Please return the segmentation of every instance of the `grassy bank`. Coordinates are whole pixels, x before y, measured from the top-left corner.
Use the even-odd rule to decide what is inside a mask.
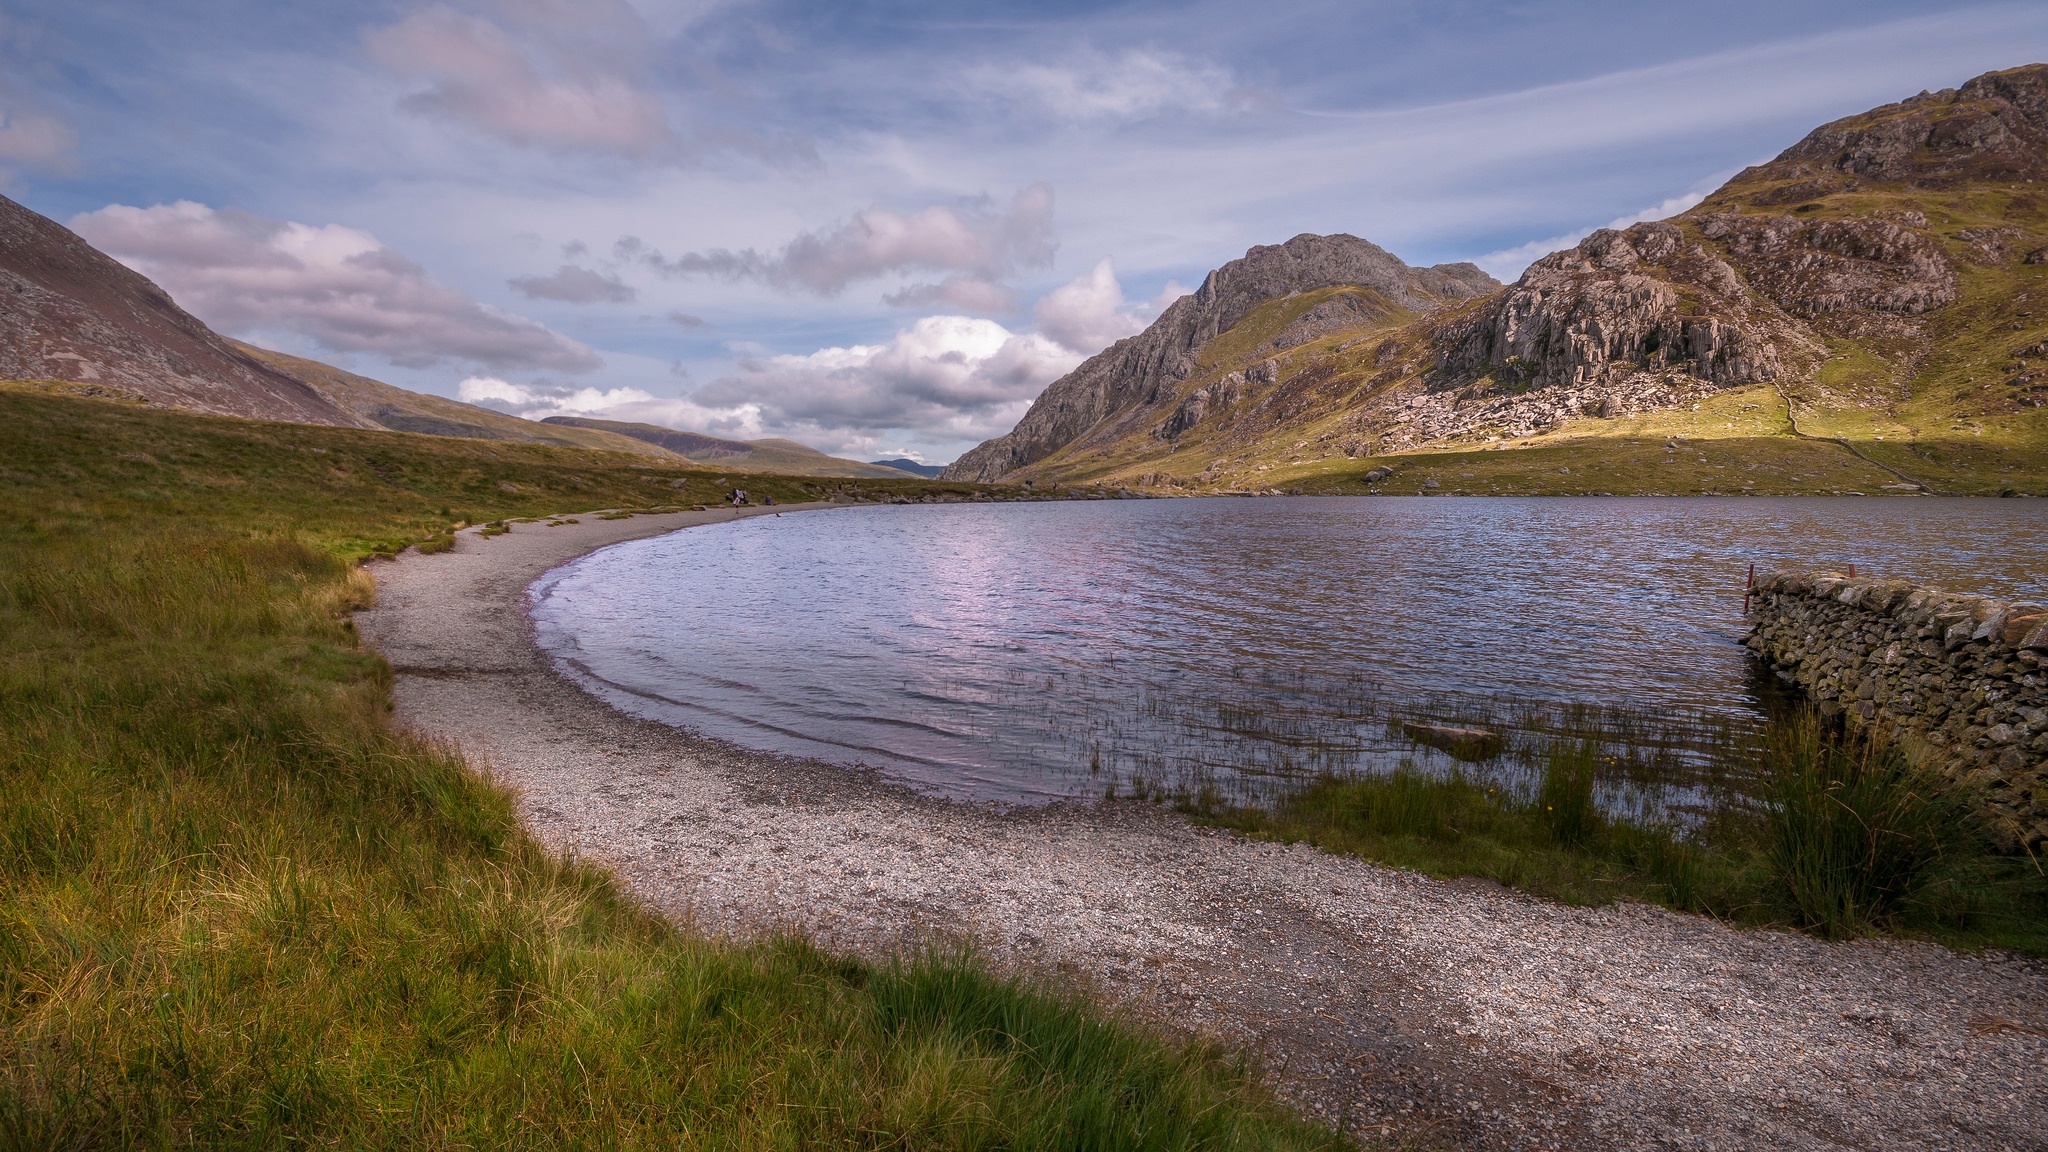
[[[1966,947],[1992,946],[2048,955],[2048,889],[2039,859],[2025,852],[1999,850],[1966,789],[1909,764],[1894,748],[1840,734],[1807,709],[1773,723],[1760,744],[1729,739],[1715,778],[1744,782],[1694,825],[1617,817],[1595,799],[1600,785],[1643,774],[1590,730],[1554,740],[1543,757],[1539,787],[1526,798],[1467,774],[1426,775],[1411,769],[1380,777],[1322,777],[1271,806],[1185,805],[1197,819],[1284,841],[1299,841],[1445,877],[1478,877],[1572,904],[1599,904],[1630,898],[1743,923],[1792,926],[1834,939],[1894,933]]]
[[[450,754],[387,729],[387,670],[355,645],[346,612],[374,593],[354,558],[469,521],[645,502],[650,472],[633,460],[571,450],[218,420],[0,391],[0,1142],[10,1147],[236,1146],[1085,1147],[1332,1147],[1337,1138],[1289,1118],[1227,1054],[1170,1040],[1053,990],[999,977],[956,955],[864,965],[791,941],[737,947],[692,938],[644,915],[601,873],[548,856],[518,829],[508,800]],[[693,495],[716,476],[653,471],[666,493]],[[801,482],[748,478],[752,491],[793,500],[814,490]]]

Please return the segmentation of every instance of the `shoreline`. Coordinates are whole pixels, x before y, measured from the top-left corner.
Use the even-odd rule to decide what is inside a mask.
[[[519,795],[520,816],[547,845],[612,867],[630,892],[686,927],[740,936],[786,928],[864,955],[964,936],[998,965],[1059,973],[1165,1025],[1260,1051],[1283,1091],[1315,1114],[1358,1131],[1426,1132],[1460,1147],[1628,1147],[1659,1143],[1802,1148],[2038,1146],[2048,1141],[2048,1120],[2034,1104],[2048,1088],[2048,1041],[2019,1031],[1974,1036],[1973,1018],[2033,1019],[2048,995],[2048,964],[2002,954],[1962,955],[1929,944],[1877,940],[1838,945],[1779,931],[1743,931],[1646,905],[1568,908],[1477,881],[1447,881],[1198,827],[1137,801],[998,810],[937,799],[866,773],[751,751],[621,714],[560,676],[533,643],[525,590],[546,571],[609,544],[751,516],[830,509],[812,504],[517,526],[490,540],[465,530],[451,551],[377,564],[378,604],[357,616],[364,637],[394,666],[397,721],[454,745]]]

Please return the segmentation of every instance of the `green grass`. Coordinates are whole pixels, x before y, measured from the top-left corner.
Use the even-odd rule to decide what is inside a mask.
[[[1730,796],[1706,818],[1685,830],[1665,821],[1618,818],[1594,802],[1598,784],[1641,775],[1589,733],[1562,735],[1547,749],[1538,786],[1527,799],[1462,771],[1435,777],[1410,769],[1374,777],[1323,776],[1270,806],[1185,805],[1198,820],[1289,842],[1298,841],[1444,877],[1479,877],[1566,903],[1596,905],[1629,898],[1748,924],[1791,926],[1834,939],[1884,933],[1931,939],[1962,947],[1995,946],[2048,955],[2048,885],[2034,856],[1998,853],[1966,789],[1911,766],[1892,748],[1836,733],[1805,710],[1772,725],[1760,747],[1730,740],[1725,746],[1744,763],[1722,765],[1716,777],[1748,780],[1750,797]]]
[[[626,459],[569,450],[218,420],[77,400],[0,392],[0,1143],[8,1147],[521,1147],[1314,1148],[1341,1142],[1278,1108],[1239,1057],[1153,1032],[1061,989],[993,973],[970,956],[938,952],[875,965],[825,953],[797,939],[734,945],[691,936],[643,912],[605,873],[546,853],[518,827],[510,799],[455,756],[389,728],[389,669],[356,645],[348,613],[375,593],[355,558],[449,525],[624,503],[645,481]],[[748,487],[794,500],[803,485],[754,477]]]

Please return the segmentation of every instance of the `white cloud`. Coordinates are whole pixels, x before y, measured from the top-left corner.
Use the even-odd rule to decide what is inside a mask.
[[[530,298],[576,303],[623,303],[633,301],[638,294],[634,288],[623,283],[616,273],[601,273],[574,265],[563,265],[554,273],[544,276],[517,277],[507,281],[509,285]]]
[[[1640,222],[1660,220],[1682,213],[1704,200],[1705,193],[1692,192],[1667,199],[1656,205],[1617,218],[1604,225],[1588,227],[1567,234],[1527,243],[1476,258],[1473,262],[1502,282],[1513,282],[1535,261],[1551,253],[1572,247],[1599,228],[1623,229]]]
[[[1036,333],[1017,334],[987,319],[940,315],[921,318],[886,344],[826,348],[807,355],[782,355],[743,362],[739,372],[700,388],[693,399],[709,406],[755,405],[770,424],[877,432],[913,428],[934,440],[984,437],[1008,429],[1046,384],[1077,365],[1081,357]]]
[[[1062,62],[980,66],[966,71],[967,88],[1005,102],[1020,102],[1067,121],[1134,121],[1171,113],[1209,113],[1248,105],[1253,99],[1226,67],[1165,51],[1132,48],[1114,56],[1088,48]]]
[[[337,225],[314,226],[183,201],[144,208],[114,205],[72,218],[71,227],[91,243],[156,281],[199,318],[234,333],[281,328],[335,351],[376,353],[402,366],[421,367],[452,358],[491,366],[586,371],[602,363],[589,348],[530,320],[492,308],[430,278],[421,268],[365,231]]]
[[[721,249],[666,258],[633,237],[623,237],[614,248],[615,256],[641,262],[666,276],[705,275],[735,280],[752,279],[777,288],[832,296],[856,281],[909,272],[950,272],[963,274],[984,302],[991,300],[992,282],[1016,268],[1048,264],[1055,248],[1052,239],[1053,191],[1048,185],[1034,184],[1017,193],[1005,211],[983,203],[962,207],[934,206],[906,215],[876,205],[843,224],[797,236],[773,256],[749,248],[737,252]],[[930,290],[932,299],[946,299],[944,283],[910,290]]]
[[[1156,300],[1127,306],[1111,258],[1104,257],[1091,271],[1048,293],[1034,306],[1034,324],[1040,333],[1073,352],[1084,356],[1094,354],[1117,340],[1140,332],[1181,292],[1178,285],[1170,283]]]
[[[539,381],[530,386],[515,384],[498,377],[470,376],[457,385],[457,398],[469,403],[501,408],[534,419],[551,415],[589,415],[612,411],[626,406],[645,404],[657,400],[650,393],[631,387],[605,389],[558,386]]]
[[[574,148],[616,152],[643,158],[676,150],[676,140],[659,96],[637,83],[650,37],[630,6],[618,0],[571,5],[540,0],[511,0],[497,5],[502,23],[438,4],[365,36],[370,57],[399,75],[428,85],[402,102],[408,110],[458,121],[513,143],[548,148]]]

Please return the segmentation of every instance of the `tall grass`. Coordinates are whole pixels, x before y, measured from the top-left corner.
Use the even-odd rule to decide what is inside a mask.
[[[1764,747],[1768,831],[1764,850],[1782,903],[1795,924],[1831,938],[1851,937],[1909,922],[1964,923],[2010,904],[2012,880],[2026,878],[2021,858],[2000,859],[1968,786],[1910,764],[1897,748],[1864,736],[1835,737],[1809,709],[1772,728]]]
[[[1268,805],[1227,805],[1214,793],[1183,804],[1199,818],[1275,838],[1298,840],[1444,876],[1477,876],[1571,903],[1599,903],[1626,897],[1750,923],[1785,924],[1835,939],[1878,933],[1918,935],[1966,946],[1989,944],[2048,954],[2048,879],[2031,853],[1998,851],[1968,785],[1912,765],[1897,749],[1865,734],[1843,732],[1804,707],[1768,726],[1760,743],[1727,739],[1716,778],[1744,782],[1686,826],[1653,808],[1627,814],[1600,792],[1644,777],[1622,741],[1606,742],[1592,725],[1557,731],[1540,758],[1541,774],[1527,795],[1459,769],[1434,775],[1409,767],[1384,775],[1323,775]]]
[[[1229,1053],[1172,1040],[1059,989],[993,973],[967,956],[935,953],[877,965],[823,953],[798,939],[739,945],[693,937],[645,914],[604,873],[546,853],[519,829],[510,800],[453,755],[388,728],[388,669],[356,646],[346,612],[374,594],[366,574],[320,542],[384,540],[406,505],[290,502],[304,478],[222,470],[231,454],[263,458],[228,421],[200,422],[219,456],[210,475],[234,494],[214,505],[188,491],[127,490],[112,459],[162,443],[124,440],[118,422],[74,464],[62,493],[46,476],[0,473],[0,1147],[572,1147],[1288,1148],[1336,1146],[1335,1135],[1291,1119]],[[0,424],[0,462],[15,469],[14,441],[40,435],[32,423]],[[406,463],[422,489],[450,481],[428,454]],[[267,525],[252,533],[242,513],[261,507]],[[181,417],[142,413],[179,436]],[[478,497],[473,518],[509,512]],[[597,471],[572,455],[554,466]]]

